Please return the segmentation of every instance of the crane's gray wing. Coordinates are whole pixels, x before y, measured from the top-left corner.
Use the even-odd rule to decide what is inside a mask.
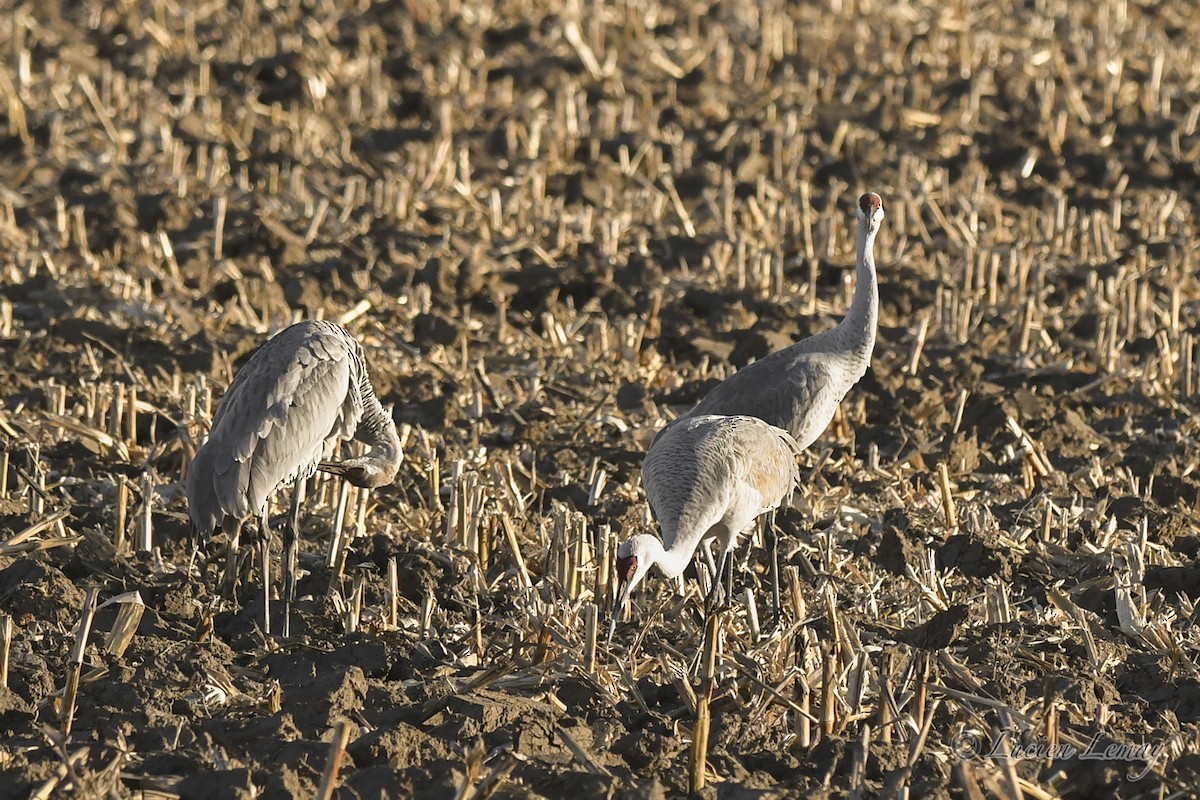
[[[722,468],[731,484],[741,483],[743,488],[751,490],[762,499],[755,515],[775,506],[792,490],[798,479],[797,457],[800,451],[788,433],[757,418],[748,416],[730,416],[726,417],[708,417],[712,422],[708,427],[706,449],[721,454]]]
[[[723,481],[718,449],[708,446],[710,440],[706,418],[702,420],[690,419],[677,421],[662,431],[652,444],[643,462],[642,479],[648,501],[661,530],[664,547],[670,550],[681,531],[685,537],[701,537],[721,519],[730,500],[730,485]]]
[[[790,433],[802,449],[806,447],[820,435],[828,424],[841,397],[835,397],[835,384],[826,359],[821,353],[794,352],[784,349],[738,371],[716,386],[685,416],[694,417],[711,414],[730,416],[741,415],[755,417]]]
[[[738,477],[755,490],[761,498],[759,513],[778,506],[783,499],[791,494],[799,479],[797,459],[801,451],[793,438],[783,429],[767,424],[756,418],[740,417],[736,432],[730,438],[728,445],[732,459],[736,461]]]
[[[334,436],[350,438],[363,412],[353,389],[352,374],[356,367],[346,342],[323,327],[293,326],[266,343],[237,374],[216,413],[208,442],[197,452],[188,481],[189,505],[196,507],[192,520],[200,531],[211,531],[225,515],[240,517],[263,510],[270,495],[281,485],[310,473],[324,451],[326,440]]]
[[[776,505],[791,492],[798,479],[796,457],[800,450],[787,432],[754,417],[705,415],[678,420],[655,440],[643,463],[643,483],[649,502],[662,529],[664,545],[669,548],[677,536],[702,535],[723,519],[735,503],[741,505],[739,498],[757,498],[757,507],[749,509],[753,517]]]
[[[213,533],[225,516],[224,512],[220,509],[212,482],[214,453],[206,444],[196,452],[189,467],[186,486],[189,514],[193,529],[198,532],[207,540]]]

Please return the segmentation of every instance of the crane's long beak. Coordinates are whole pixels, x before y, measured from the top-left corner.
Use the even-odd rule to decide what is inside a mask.
[[[606,643],[606,647],[611,646],[611,642],[617,622],[621,618],[624,606],[627,600],[631,586],[631,582],[626,580],[620,579],[617,595],[610,621],[610,626]]]

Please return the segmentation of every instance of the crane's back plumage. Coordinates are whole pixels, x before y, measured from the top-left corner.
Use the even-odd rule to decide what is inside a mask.
[[[703,415],[679,421],[654,442],[643,463],[643,482],[650,505],[661,527],[664,547],[670,551],[678,538],[689,559],[699,541],[708,536],[726,536],[728,549],[736,536],[748,528],[755,518],[778,505],[790,494],[798,479],[797,457],[799,450],[789,433],[754,417]]]
[[[196,530],[208,537],[228,516],[240,519],[251,513],[262,515],[272,494],[282,487],[311,475],[325,452],[339,440],[354,437],[366,410],[378,405],[367,376],[362,346],[342,327],[326,321],[305,321],[287,328],[262,345],[236,375],[215,413],[208,441],[197,452],[190,469],[187,484],[190,517]]]
[[[860,371],[846,369],[837,353],[819,347],[823,343],[815,337],[774,353],[734,373],[705,396],[697,406],[685,415],[684,419],[704,415],[750,415],[787,431],[803,450],[816,440],[828,425],[842,399],[865,372],[865,363]]]

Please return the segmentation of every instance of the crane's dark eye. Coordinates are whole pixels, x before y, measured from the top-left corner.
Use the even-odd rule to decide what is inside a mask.
[[[616,570],[619,580],[626,581],[631,580],[633,575],[636,571],[638,562],[637,556],[629,556],[622,558],[618,557],[616,564]]]

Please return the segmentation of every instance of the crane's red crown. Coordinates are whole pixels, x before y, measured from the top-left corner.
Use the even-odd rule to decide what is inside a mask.
[[[637,568],[638,562],[637,556],[632,555],[627,557],[618,557],[616,560],[616,570],[619,581],[627,581],[631,580]]]
[[[864,214],[869,216],[882,207],[882,200],[880,196],[872,192],[869,192],[862,195],[859,201],[859,205]]]

